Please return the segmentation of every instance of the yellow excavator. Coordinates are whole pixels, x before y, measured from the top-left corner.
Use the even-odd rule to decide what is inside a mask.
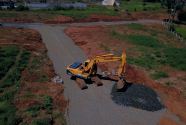
[[[119,69],[117,74],[119,77],[119,79],[117,85],[117,89],[119,90],[123,88],[125,84],[126,81],[125,80],[126,62],[126,55],[124,52],[122,53],[109,54],[105,55],[97,56],[89,60],[86,60],[83,64],[79,62],[75,62],[75,63],[68,66],[67,69],[67,75],[70,75],[75,77],[75,80],[78,85],[81,89],[87,88],[87,86],[85,82],[86,79],[91,79],[91,81],[95,83],[97,86],[102,85],[102,83],[98,76],[96,76],[97,70],[97,63],[104,62],[115,61],[119,61]],[[122,56],[114,56],[117,55],[119,54]]]

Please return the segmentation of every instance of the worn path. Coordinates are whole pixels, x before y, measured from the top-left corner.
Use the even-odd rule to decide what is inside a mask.
[[[48,50],[48,54],[53,63],[56,73],[60,75],[64,82],[64,88],[65,92],[64,92],[66,99],[70,99],[66,113],[66,117],[68,125],[129,125],[135,123],[142,125],[157,125],[162,116],[166,116],[171,118],[179,123],[179,119],[175,116],[171,115],[169,111],[166,108],[152,112],[153,111],[148,111],[132,107],[128,107],[120,106],[116,104],[112,101],[110,93],[115,82],[113,81],[102,80],[103,86],[98,87],[93,84],[88,84],[88,89],[80,90],[76,83],[70,79],[70,76],[66,75],[66,67],[71,64],[77,61],[79,62],[83,62],[88,58],[84,51],[74,44],[71,38],[69,38],[63,31],[68,27],[62,26],[57,26],[53,27],[45,25],[40,24],[36,25],[30,25],[24,24],[21,26],[31,28],[38,30],[41,33],[44,44],[45,43]],[[76,26],[99,25],[105,25],[109,24],[109,25],[130,23],[159,22],[161,21],[147,20],[142,21],[131,21],[133,22],[128,21],[124,22],[125,21],[119,22],[101,22],[72,24],[68,26]]]

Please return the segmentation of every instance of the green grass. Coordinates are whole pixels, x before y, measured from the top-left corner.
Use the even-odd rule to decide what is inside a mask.
[[[151,69],[157,69],[158,68],[157,63],[156,57],[149,55],[151,54],[147,54],[143,57],[134,58],[130,56],[127,56],[127,63],[132,64],[137,64],[148,69],[148,70]]]
[[[138,0],[134,0],[133,2],[133,6],[132,4],[132,0],[130,1],[121,1],[121,8],[123,8],[127,9],[132,12],[135,11],[135,7],[136,9],[136,11],[143,11],[144,6],[143,8],[143,2]],[[161,5],[160,3],[146,2],[146,4],[145,8],[147,8],[147,10],[151,10],[156,9],[154,10],[160,9]]]
[[[168,14],[168,13],[169,12],[160,10],[158,11],[152,11],[148,13],[153,14],[161,13]]]
[[[23,71],[26,66],[27,66],[29,58],[30,58],[30,52],[27,52],[27,51],[23,49],[22,53],[21,54],[17,64],[16,67],[13,68],[2,80],[0,86],[2,88],[9,87],[15,84],[17,80],[18,81],[20,79],[21,75],[21,71]]]
[[[166,85],[174,85],[178,83],[170,82],[165,82]]]
[[[161,33],[161,34],[165,33],[163,31],[155,30],[150,30],[150,34],[153,36],[157,36],[157,34]]]
[[[21,97],[23,98],[29,98],[36,95],[32,94],[26,94]]]
[[[13,64],[14,64],[16,57],[19,51],[19,47],[11,46],[7,47],[0,47],[0,79],[1,81],[2,77],[6,76],[5,75]]]
[[[167,65],[174,68],[184,71],[186,71],[186,64],[185,66],[186,62],[186,49],[184,48],[166,47],[168,48],[166,48],[163,50],[165,57],[165,58],[160,59],[160,63],[164,65]]]
[[[41,62],[39,59],[40,58],[35,58],[31,63],[29,66],[30,68],[34,68],[38,69],[39,68],[38,64],[42,63]]]
[[[180,36],[184,38],[185,40],[186,38],[186,27],[175,26],[176,30],[176,32],[178,35],[182,35]]]
[[[138,30],[147,31],[147,30],[144,26],[140,24],[133,23],[131,24],[125,24],[127,25],[129,29]]]
[[[33,125],[46,125],[51,124],[52,120],[51,119],[47,117],[48,118],[38,118],[34,120],[33,121]]]
[[[74,18],[88,18],[90,15],[95,14],[99,15],[103,14],[105,15],[120,16],[120,14],[115,13],[113,10],[107,9],[107,7],[100,5],[94,5],[87,7],[87,9],[77,10],[78,9],[66,10],[60,10],[56,11],[52,10],[30,10],[30,12],[42,13],[49,14],[55,14],[64,16],[68,16]]]
[[[154,79],[164,78],[168,78],[170,76],[168,74],[162,71],[159,71],[153,74],[151,74],[151,77]]]
[[[99,45],[100,47],[105,49],[105,51],[110,52],[110,49],[106,46],[105,46],[102,44]]]
[[[43,105],[46,107],[52,106],[53,100],[50,96],[46,95],[44,95],[45,100],[44,98],[43,103]]]
[[[139,45],[150,47],[161,47],[162,45],[163,44],[159,43],[159,40],[155,38],[145,35],[128,35],[128,40],[129,38],[128,42],[133,43]]]
[[[17,109],[16,107],[12,105],[8,102],[4,101],[6,102],[0,102],[0,124],[3,125],[17,125],[21,122],[21,118],[17,117],[15,117],[15,112],[16,114]]]
[[[54,117],[55,119],[60,117],[64,115],[62,113],[58,113],[54,115]]]
[[[2,88],[9,87],[15,84],[17,80],[18,81],[21,77],[21,73],[19,69],[15,67],[16,68],[13,68],[11,72],[6,75],[2,80],[0,86]]]
[[[18,17],[19,16],[18,13],[0,13],[0,18],[7,17]]]
[[[12,100],[14,95],[17,91],[16,87],[15,89],[12,89],[8,91],[4,91],[1,97],[0,98],[1,101],[8,101]]]

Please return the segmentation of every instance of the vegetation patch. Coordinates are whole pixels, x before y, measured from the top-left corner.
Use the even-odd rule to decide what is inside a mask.
[[[147,31],[147,30],[144,26],[140,24],[133,23],[131,24],[127,24],[127,25],[129,29],[138,30]]]
[[[110,49],[106,46],[105,46],[102,44],[100,44],[100,47],[105,49],[105,51],[110,52]]]
[[[170,77],[169,76],[168,74],[162,71],[159,71],[153,74],[151,74],[151,77],[153,77],[153,79],[166,78]]]
[[[18,91],[17,90],[16,88],[14,89],[12,89],[8,91],[4,91],[0,99],[2,101],[8,101],[12,99],[13,99],[14,94]]]
[[[32,94],[26,94],[21,97],[23,98],[29,98],[36,95]]]
[[[0,47],[0,81],[1,79],[1,78],[5,76],[5,75],[13,64],[14,64],[16,57],[19,51],[19,47],[11,46],[7,47]]]
[[[52,122],[50,118],[46,117],[48,118],[38,118],[33,121],[33,125],[47,125],[52,123],[50,122]]]
[[[170,82],[165,82],[166,85],[174,85],[178,83]]]
[[[23,49],[22,53],[21,54],[17,64],[16,67],[13,68],[2,80],[0,86],[2,88],[8,87],[14,85],[16,82],[17,81],[20,79],[21,75],[21,70],[22,72],[28,63],[28,61],[30,57],[30,52],[27,52],[27,51]]]
[[[21,118],[17,117],[15,117],[15,114],[17,110],[17,108],[9,103],[10,102],[5,101],[4,102],[0,102],[0,124],[5,125],[17,125],[21,122]]]
[[[129,38],[128,42],[133,43],[139,45],[150,47],[162,47],[162,45],[163,44],[159,43],[159,40],[149,36],[145,35],[128,35],[128,40]]]
[[[177,69],[184,71],[186,71],[186,64],[185,66],[186,62],[186,56],[185,52],[186,54],[186,49],[184,48],[166,47],[168,48],[166,48],[163,50],[165,57],[166,58],[160,59],[160,63],[166,65],[170,66]]]

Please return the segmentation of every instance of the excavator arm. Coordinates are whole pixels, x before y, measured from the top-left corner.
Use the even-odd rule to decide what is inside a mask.
[[[123,51],[123,53],[115,53],[118,54],[122,54],[122,55],[121,57],[113,56],[116,54],[110,54],[99,56],[97,56],[93,58],[90,60],[85,61],[84,68],[83,67],[84,71],[85,72],[86,72],[90,70],[92,69],[90,68],[92,68],[94,64],[96,64],[100,62],[106,62],[115,61],[119,61],[119,74],[118,72],[119,77],[121,77],[123,72],[124,74],[126,70],[126,55]],[[89,64],[86,64],[87,63]]]

